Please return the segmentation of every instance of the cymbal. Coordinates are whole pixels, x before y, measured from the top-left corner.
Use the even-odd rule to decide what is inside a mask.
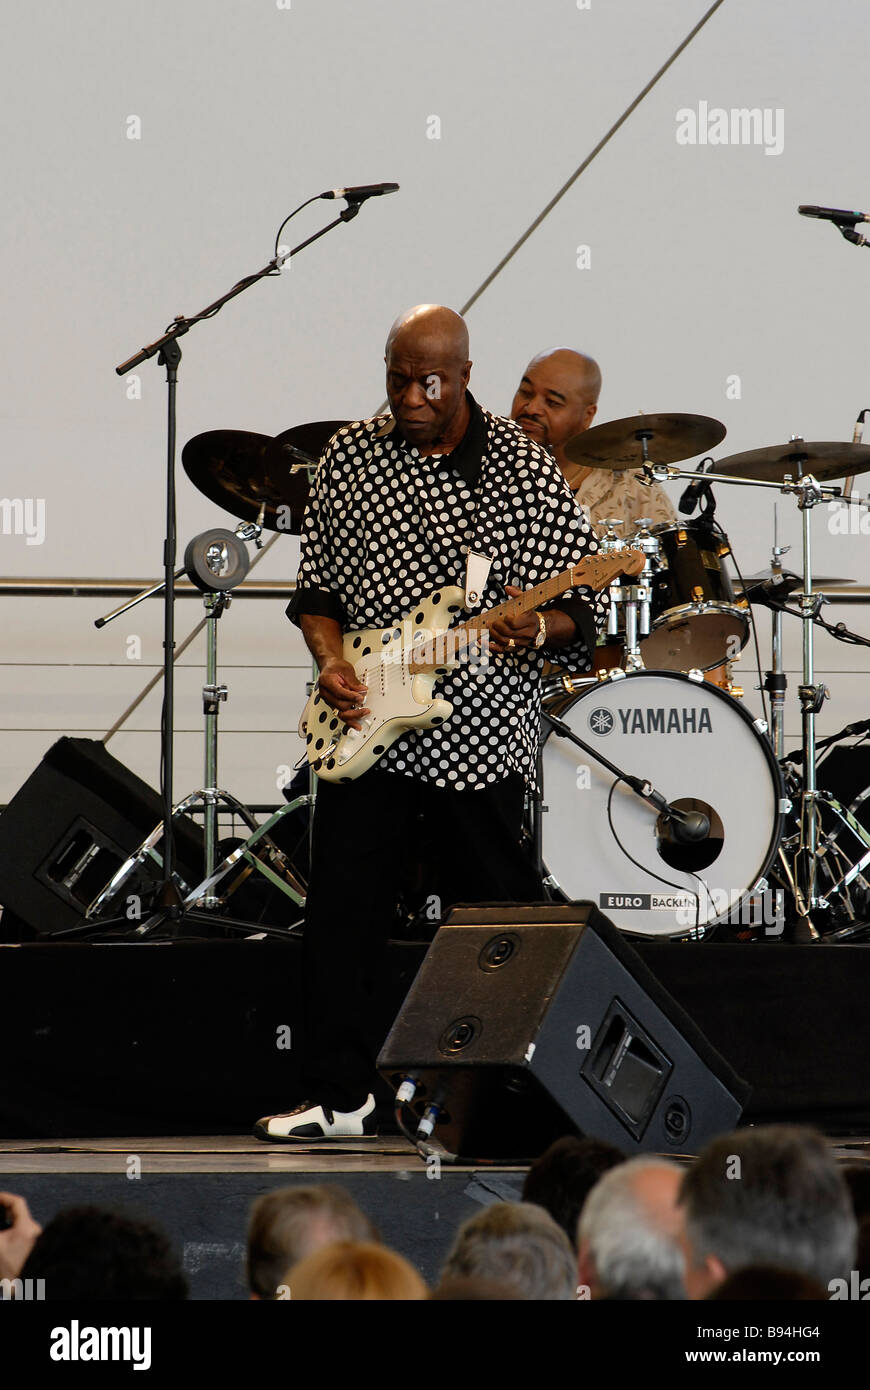
[[[794,440],[784,444],[755,449],[730,456],[717,464],[715,472],[752,478],[761,481],[781,482],[787,473],[794,478],[811,473],[821,483],[870,470],[870,446],[839,441],[829,442],[808,442],[801,440]]]
[[[336,432],[351,422],[344,420],[333,420],[304,423],[286,430],[276,436],[275,441],[279,446],[290,445],[307,454],[316,462],[320,457],[329,441]],[[297,461],[291,455],[291,463]]]
[[[705,415],[673,414],[641,414],[596,426],[566,442],[565,453],[569,460],[580,465],[617,471],[640,468],[644,462],[640,431],[647,435],[647,455],[651,462],[669,464],[684,460],[715,447],[725,437],[726,428],[721,422]]]
[[[237,430],[214,430],[197,435],[187,442],[182,451],[182,463],[186,473],[198,490],[218,505],[240,519],[256,522],[263,511],[261,523],[266,529],[296,534],[300,531],[309,489],[308,471],[304,461],[294,457],[287,446],[297,448],[315,464],[329,439],[346,421],[312,422],[292,428],[275,437]]]
[[[753,575],[744,575],[743,579],[746,586],[785,579],[798,582],[799,586],[803,584],[803,578],[794,572],[787,570],[776,572],[769,569]],[[813,574],[812,583],[814,589],[820,585],[853,585],[855,580],[847,578]],[[733,586],[739,590],[739,582],[735,580]]]

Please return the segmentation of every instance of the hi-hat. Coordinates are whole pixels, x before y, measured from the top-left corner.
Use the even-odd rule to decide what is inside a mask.
[[[670,413],[647,415],[641,414],[595,426],[567,442],[563,450],[570,461],[583,466],[621,471],[641,468],[646,460],[656,463],[669,464],[689,459],[714,447],[725,437],[726,427],[716,419],[699,415]]]
[[[715,471],[719,473],[750,478],[760,481],[780,482],[789,474],[793,479],[810,474],[821,483],[870,470],[870,446],[839,441],[829,442],[809,442],[796,438],[785,444],[755,449],[730,456],[717,464]]]

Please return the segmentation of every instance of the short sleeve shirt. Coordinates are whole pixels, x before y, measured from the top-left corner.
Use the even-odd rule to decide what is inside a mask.
[[[645,517],[649,526],[677,523],[676,513],[670,499],[661,486],[655,483],[647,485],[639,481],[638,476],[630,470],[593,469],[578,481],[576,476],[582,471],[574,464],[566,473],[566,479],[580,504],[590,518],[593,530],[600,539],[607,529],[606,521],[611,518],[619,519],[614,529],[621,538],[628,539],[638,530],[638,522]]]

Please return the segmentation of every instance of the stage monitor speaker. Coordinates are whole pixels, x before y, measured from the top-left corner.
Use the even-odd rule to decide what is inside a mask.
[[[5,909],[0,926],[3,939],[10,940],[10,919],[18,918],[38,936],[49,935],[84,923],[87,908],[125,860],[163,818],[162,802],[157,792],[108,753],[101,742],[85,739],[63,738],[54,744],[0,817],[0,901]],[[203,877],[202,831],[193,822],[182,816],[176,820],[177,870],[182,880],[192,887]],[[151,858],[122,888],[114,905],[108,904],[102,916],[109,916],[113,907],[123,916],[128,894],[137,894],[146,902],[162,876],[159,861]]]
[[[475,1158],[533,1159],[561,1135],[577,1133],[608,1140],[626,1152],[696,1153],[709,1139],[736,1126],[750,1091],[650,972],[624,938],[592,903],[456,907],[436,936],[378,1058],[379,1070],[395,1089],[408,1077],[418,1084],[412,1108],[419,1118],[434,1103],[438,1117],[433,1136],[452,1154]]]

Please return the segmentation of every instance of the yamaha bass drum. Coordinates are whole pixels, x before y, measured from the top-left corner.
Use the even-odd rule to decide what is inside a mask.
[[[544,707],[542,763],[545,806],[542,839],[547,884],[570,899],[592,900],[621,930],[645,936],[671,938],[702,935],[717,923],[741,921],[748,908],[764,914],[765,934],[782,932],[774,909],[778,895],[766,893],[766,876],[777,851],[788,806],[779,767],[766,735],[766,726],[729,695],[697,676],[663,671],[639,671],[628,675],[619,672],[575,694],[551,694]],[[709,822],[709,834],[685,843],[666,818],[606,769],[546,723],[549,709],[623,771],[648,781],[678,810],[702,812]]]

